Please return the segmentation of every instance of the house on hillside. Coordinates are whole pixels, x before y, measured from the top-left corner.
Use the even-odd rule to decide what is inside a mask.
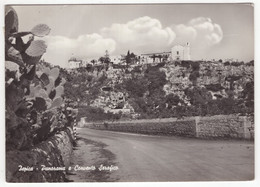
[[[157,53],[153,53],[145,54],[141,54],[139,58],[140,60],[139,59],[139,64],[145,64],[160,63],[164,61],[167,61],[170,55],[170,52],[161,52]]]
[[[75,69],[81,67],[83,62],[82,60],[75,58],[70,58],[68,61],[68,65],[69,69]]]
[[[123,60],[123,59],[122,55],[112,55],[114,56],[110,56],[111,63],[112,61],[113,63],[114,64],[121,64]]]
[[[187,41],[186,45],[176,45],[172,47],[171,52],[171,56],[173,60],[191,60],[190,51],[190,45]]]
[[[140,56],[139,64],[145,64],[160,63],[166,61],[167,61],[171,58],[173,60],[191,60],[190,49],[190,45],[187,41],[186,45],[177,45],[173,46],[170,52],[165,52],[142,54]]]

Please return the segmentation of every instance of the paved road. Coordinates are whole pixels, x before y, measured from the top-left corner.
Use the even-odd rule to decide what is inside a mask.
[[[202,140],[190,138],[176,137],[155,136],[123,133],[108,131],[102,131],[85,128],[79,128],[78,131],[80,137],[97,142],[101,142],[107,145],[106,149],[115,155],[115,163],[120,168],[116,171],[110,173],[110,177],[122,181],[130,182],[133,181],[212,181],[221,180],[225,181],[230,180],[250,180],[254,178],[254,146],[253,142],[228,140]]]

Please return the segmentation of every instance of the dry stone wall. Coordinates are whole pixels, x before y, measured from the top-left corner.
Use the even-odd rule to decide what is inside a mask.
[[[253,134],[254,134],[253,130],[252,130],[254,127],[250,120],[246,116],[228,115],[217,115],[219,116],[203,117],[195,117],[196,121],[196,136],[199,137],[218,137],[233,138],[248,139],[252,139],[254,138]]]
[[[6,181],[9,182],[63,182],[66,180],[65,176],[65,172],[67,172],[63,169],[68,167],[70,161],[70,157],[73,150],[73,134],[71,128],[67,128],[67,129],[56,134],[52,137],[34,147],[30,150],[22,151],[8,151],[6,154]],[[32,170],[29,168],[33,168]],[[48,169],[51,168],[51,170]]]
[[[147,134],[170,135],[186,136],[190,137],[207,138],[226,138],[249,139],[254,139],[254,126],[250,119],[244,116],[230,115],[217,115],[219,116],[201,117],[189,117],[181,119],[172,118],[140,120],[119,121],[115,121],[97,122],[80,124],[81,127],[85,127],[102,130],[108,130],[126,132],[138,133]]]
[[[94,124],[95,128],[99,128],[107,130],[119,131],[126,132],[140,133],[145,134],[169,135],[192,136],[196,135],[195,134],[195,122],[196,121],[192,120],[191,121],[187,121],[161,122],[155,121],[151,123],[152,122],[136,123],[131,122],[129,123],[108,123]]]

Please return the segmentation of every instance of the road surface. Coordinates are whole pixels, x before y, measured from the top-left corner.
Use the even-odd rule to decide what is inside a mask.
[[[76,131],[79,133],[79,145],[74,152],[74,160],[72,164],[84,166],[96,165],[96,170],[91,172],[81,171],[77,171],[75,176],[70,177],[75,181],[122,181],[126,182],[167,181],[223,181],[246,180],[252,180],[254,177],[254,142],[235,140],[205,140],[172,136],[158,136],[134,134],[108,131],[95,130],[86,128],[80,128]],[[112,166],[115,170],[104,173],[98,170],[99,165]]]

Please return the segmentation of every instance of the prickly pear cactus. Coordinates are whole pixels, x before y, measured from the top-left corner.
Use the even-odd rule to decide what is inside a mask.
[[[56,67],[52,68],[47,67],[39,62],[43,54],[46,52],[47,46],[43,40],[35,40],[33,36],[44,37],[50,33],[50,28],[44,24],[37,25],[30,30],[32,31],[18,32],[18,18],[15,10],[11,7],[7,5],[5,15],[5,69],[6,107],[6,134],[7,150],[18,149],[25,149],[44,140],[60,129],[64,128],[64,124],[67,124],[67,120],[62,109],[64,102],[63,97],[65,80],[59,76],[59,68]],[[29,35],[30,37],[29,41],[24,44],[23,37]]]

